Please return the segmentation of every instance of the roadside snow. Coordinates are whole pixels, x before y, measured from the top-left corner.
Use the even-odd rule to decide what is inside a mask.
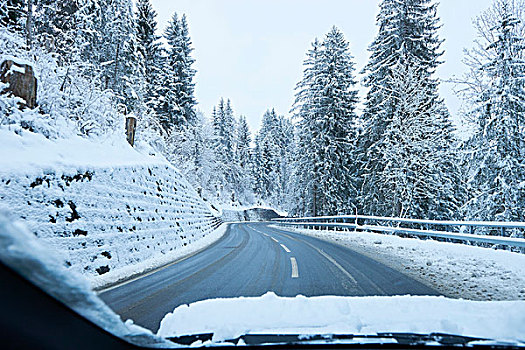
[[[153,334],[150,331],[133,324],[131,320],[123,323],[121,319],[92,292],[89,282],[80,275],[66,268],[65,258],[59,254],[46,244],[29,233],[21,222],[14,222],[15,218],[4,212],[0,212],[0,260],[55,298],[59,300],[84,317],[90,320],[104,329],[132,343],[144,346],[160,348],[174,347],[173,344]]]
[[[17,215],[34,235],[51,245],[65,256],[68,266],[90,279],[94,288],[100,288],[158,267],[201,249],[220,237],[225,230],[217,229],[218,222],[210,208],[190,185],[183,175],[162,157],[150,157],[151,150],[145,149],[141,152],[129,146],[122,137],[90,139],[73,136],[63,139],[48,139],[38,134],[19,129],[0,126],[0,209]]]
[[[311,297],[298,296],[294,298],[279,297],[272,293],[268,293],[263,296],[252,298],[212,299],[180,306],[163,318],[157,336],[170,337],[194,334],[213,333],[213,341],[222,341],[236,338],[244,334],[354,334],[369,335],[386,332],[405,332],[427,334],[435,332],[485,338],[501,341],[525,342],[525,301],[501,302],[481,302],[449,299],[444,297],[417,297],[407,296],[385,297],[337,297],[333,296]]]
[[[322,231],[283,227],[272,224],[274,228],[302,233],[341,244],[381,262],[429,285],[446,295],[450,297],[474,300],[525,300],[525,254],[466,245],[410,238],[402,238],[397,236],[366,232]]]
[[[136,275],[140,275],[148,271],[154,270],[189,255],[204,249],[222,237],[226,231],[227,225],[223,223],[219,228],[213,231],[191,245],[188,245],[181,248],[168,255],[158,255],[150,259],[137,263],[133,265],[125,266],[117,270],[114,270],[90,280],[93,288],[103,290],[105,286],[116,284],[120,281],[129,279]]]
[[[26,176],[28,172],[61,172],[74,171],[96,167],[112,167],[142,165],[140,166],[166,164],[166,160],[161,157],[154,157],[138,152],[129,146],[126,140],[122,138],[102,138],[95,141],[78,136],[73,136],[63,139],[49,140],[42,135],[24,130],[14,132],[5,126],[1,126],[0,131],[0,172],[4,174],[22,174]]]

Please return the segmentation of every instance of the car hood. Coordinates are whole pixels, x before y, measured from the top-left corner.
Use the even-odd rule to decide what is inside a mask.
[[[516,344],[525,344],[525,301],[491,301],[485,302],[450,299],[445,297],[423,296],[390,296],[356,297],[325,296],[313,297],[298,296],[294,297],[281,297],[272,292],[259,297],[246,297],[222,299],[211,299],[177,307],[172,313],[168,313],[163,319],[157,334],[162,337],[171,338],[200,334],[213,334],[212,341],[217,342],[238,338],[244,335],[307,335],[336,334],[367,335],[391,333],[429,334],[434,333],[444,333]]]

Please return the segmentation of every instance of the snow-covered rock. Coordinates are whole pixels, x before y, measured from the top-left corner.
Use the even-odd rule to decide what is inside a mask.
[[[130,147],[123,138],[119,138],[95,141],[79,137],[65,139],[49,140],[41,135],[19,130],[15,133],[7,128],[0,128],[0,208],[14,213],[23,220],[32,233],[64,254],[72,269],[85,275],[91,280],[94,287],[99,287],[162,265],[211,243],[220,236],[222,230],[217,230],[220,222],[180,173],[164,159],[143,154]]]

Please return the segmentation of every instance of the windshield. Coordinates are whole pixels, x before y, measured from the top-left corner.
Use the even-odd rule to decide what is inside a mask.
[[[439,2],[435,0],[285,0],[209,0],[187,1],[149,0],[0,0],[0,272],[14,271],[98,329],[140,347],[303,344],[376,344],[490,346],[525,346],[525,2],[521,0],[471,0]],[[10,325],[10,341],[21,346],[13,315],[7,311],[2,324]],[[45,348],[42,331],[23,329]],[[14,285],[3,301],[23,298]]]

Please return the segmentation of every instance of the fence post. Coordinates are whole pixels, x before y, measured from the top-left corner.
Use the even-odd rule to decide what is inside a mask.
[[[128,143],[133,147],[134,145],[135,138],[136,118],[133,116],[128,116],[126,119],[126,135]]]

